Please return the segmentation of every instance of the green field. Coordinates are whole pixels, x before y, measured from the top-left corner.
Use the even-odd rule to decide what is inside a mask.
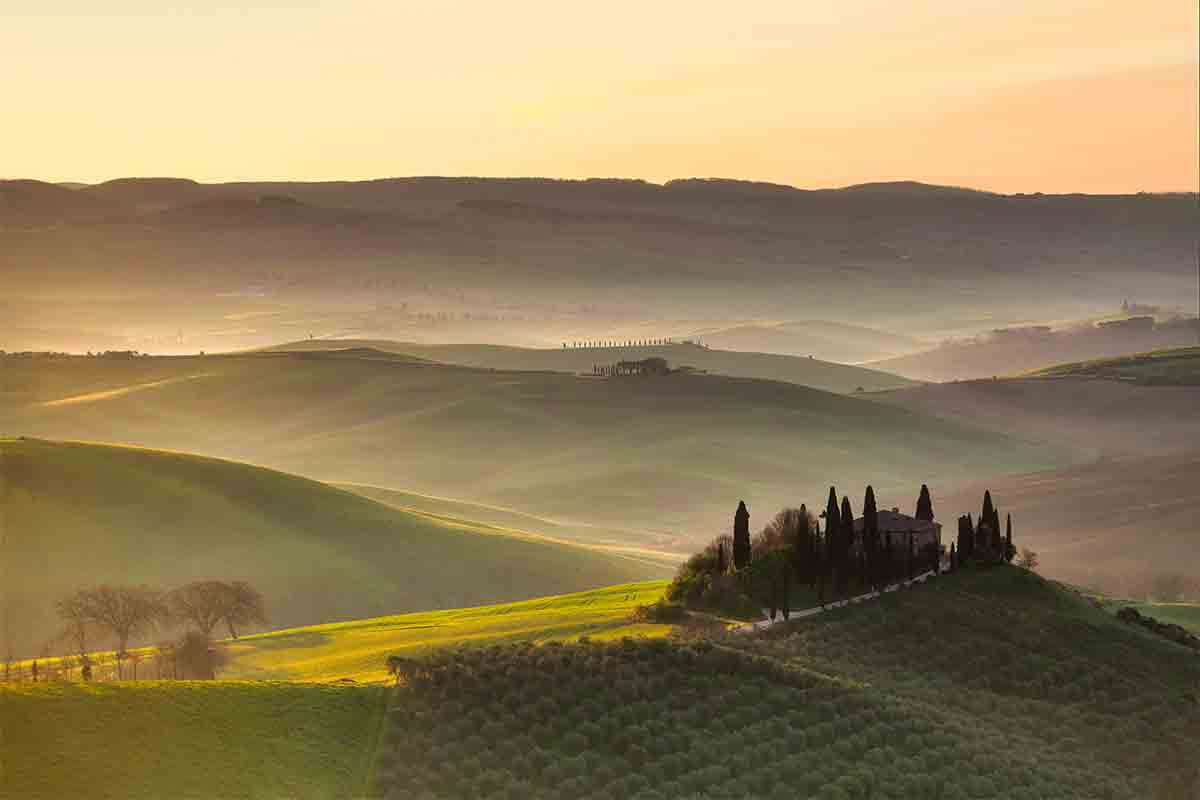
[[[58,628],[52,612],[55,601],[77,589],[101,583],[147,583],[168,589],[194,579],[247,579],[264,594],[272,627],[279,628],[404,612],[501,602],[667,576],[671,571],[664,561],[552,541],[510,529],[433,514],[404,511],[307,479],[246,465],[196,456],[134,448],[23,439],[0,439],[4,537],[3,592],[11,641],[17,655],[36,656]]]
[[[543,370],[572,373],[590,373],[594,367],[610,365],[622,360],[637,360],[655,357],[666,359],[672,368],[687,366],[725,376],[789,382],[837,393],[894,389],[914,385],[918,382],[891,373],[811,358],[782,354],[713,349],[691,344],[654,345],[618,347],[529,348],[484,344],[438,344],[369,340],[307,340],[277,346],[271,350],[296,352],[365,347],[448,364],[502,370]]]
[[[937,491],[953,482],[1063,465],[1073,459],[1067,451],[855,397],[833,394],[789,383],[697,375],[604,380],[550,372],[509,372],[415,363],[410,359],[362,350],[351,352],[125,359],[7,359],[0,398],[0,431],[48,438],[114,441],[229,458],[337,483],[354,483],[510,509],[557,522],[572,538],[682,552],[726,529],[739,500],[745,500],[760,525],[784,505],[820,503],[830,484],[857,488],[872,483],[884,505],[910,508],[923,482]]]
[[[168,798],[275,800],[286,797],[297,800],[364,797],[368,787],[371,757],[384,711],[385,697],[383,688],[285,683],[234,683],[144,682],[116,684],[29,684],[0,687],[0,718],[2,722],[0,796],[28,800],[80,797],[128,800]]]
[[[661,582],[501,606],[373,620],[245,638],[235,645],[230,674],[289,674],[323,680],[356,672],[363,681],[379,678],[379,659],[395,652],[420,659],[426,671],[395,691],[384,723],[382,689],[355,683],[230,682],[0,687],[0,711],[20,734],[4,741],[6,787],[16,797],[225,798],[325,797],[544,798],[863,798],[1187,798],[1198,778],[1193,749],[1200,732],[1200,662],[1186,649],[1113,618],[1074,593],[1025,571],[1003,567],[945,575],[931,583],[757,634],[698,640],[642,637],[627,616],[633,605],[658,595]]]
[[[389,654],[426,655],[433,649],[456,645],[479,645],[521,641],[539,642],[569,640],[584,635],[600,640],[625,636],[666,636],[671,626],[635,622],[632,614],[638,606],[656,602],[662,596],[666,581],[611,586],[591,591],[506,604],[401,615],[270,632],[225,643],[230,662],[221,672],[221,678],[316,680],[325,681],[349,678],[359,682],[386,681],[385,661]]]
[[[1125,356],[1062,364],[1031,372],[1031,376],[1052,378],[1075,377],[1114,379],[1149,385],[1170,385],[1193,386],[1200,385],[1200,347],[1179,347]]]

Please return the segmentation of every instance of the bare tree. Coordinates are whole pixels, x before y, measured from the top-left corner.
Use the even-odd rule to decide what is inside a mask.
[[[231,598],[232,588],[229,583],[213,580],[192,582],[171,592],[168,596],[168,602],[172,615],[176,618],[192,625],[207,638],[211,636],[212,630],[224,617]]]
[[[151,632],[156,626],[168,618],[168,612],[161,592],[147,586],[116,586],[105,585],[79,592],[64,602],[77,605],[83,620],[102,626],[113,633],[117,641],[117,677],[120,678],[120,663],[127,656],[129,639]]]
[[[265,624],[267,620],[263,598],[261,594],[245,581],[234,581],[229,586],[229,596],[221,617],[228,629],[231,638],[238,639],[237,626],[244,626],[254,624]]]
[[[89,640],[93,638],[96,622],[91,618],[86,592],[80,591],[58,602],[56,608],[58,616],[63,620],[64,626],[58,636],[59,640],[68,643],[74,653],[81,658],[87,654]]]

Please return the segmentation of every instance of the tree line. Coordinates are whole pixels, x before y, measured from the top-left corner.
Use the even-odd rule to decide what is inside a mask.
[[[201,580],[167,591],[144,585],[102,585],[80,589],[58,601],[55,612],[64,625],[52,643],[69,648],[69,654],[41,665],[35,658],[29,666],[29,676],[34,682],[54,676],[69,679],[76,668],[82,681],[92,681],[105,657],[95,652],[95,646],[105,640],[116,643],[111,657],[116,680],[125,679],[126,665],[133,680],[137,680],[138,664],[150,657],[155,661],[159,678],[213,678],[223,658],[212,642],[213,631],[221,624],[235,640],[240,628],[268,621],[262,594],[246,581]],[[161,642],[148,651],[130,650],[129,643],[181,626],[185,629],[181,638]],[[12,680],[13,665],[6,661],[4,680]]]

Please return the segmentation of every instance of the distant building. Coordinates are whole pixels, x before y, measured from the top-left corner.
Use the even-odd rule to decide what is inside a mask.
[[[932,544],[941,549],[941,524],[935,521],[922,520],[899,512],[898,507],[891,510],[878,510],[878,519],[880,542],[887,542],[889,532],[892,536],[893,548],[902,548],[907,540],[908,534],[912,533],[913,547],[919,553],[925,545]],[[860,541],[863,531],[864,521],[861,517],[854,520],[854,529],[856,540]]]

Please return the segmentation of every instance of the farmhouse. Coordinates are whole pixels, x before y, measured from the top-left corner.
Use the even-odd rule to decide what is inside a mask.
[[[879,510],[878,515],[878,523],[881,542],[891,541],[893,548],[903,548],[910,533],[913,547],[918,553],[927,545],[932,544],[941,549],[941,524],[934,521],[921,519],[901,513],[897,507],[890,510]],[[856,540],[860,541],[863,533],[864,520],[860,517],[854,520],[854,529]]]

